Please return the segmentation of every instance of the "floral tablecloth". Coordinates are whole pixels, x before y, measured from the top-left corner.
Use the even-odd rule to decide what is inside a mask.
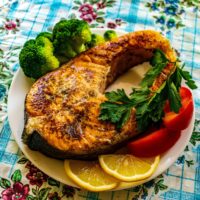
[[[10,84],[15,73],[19,66],[18,61],[18,54],[23,44],[27,39],[34,38],[39,32],[43,31],[50,30],[53,25],[62,18],[80,18],[85,20],[89,23],[91,27],[107,27],[111,29],[120,29],[129,32],[144,29],[154,29],[160,31],[169,38],[174,47],[180,52],[180,58],[186,64],[186,68],[191,74],[200,89],[200,1],[198,0],[150,0],[148,1],[138,0],[44,0],[1,0],[0,3],[0,199],[7,200],[59,200],[63,199],[112,200],[145,199],[200,200],[200,147],[199,143],[200,139],[200,90],[193,91],[196,106],[195,125],[192,136],[189,143],[182,154],[170,168],[154,180],[134,188],[119,191],[111,192],[94,193],[70,187],[59,182],[49,177],[32,165],[30,161],[25,158],[15,142],[10,129],[7,117],[7,97]]]

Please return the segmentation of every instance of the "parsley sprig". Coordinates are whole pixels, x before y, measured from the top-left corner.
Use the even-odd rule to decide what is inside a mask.
[[[145,76],[142,80],[140,84],[143,87],[147,86],[150,87],[153,83],[153,82],[155,79],[160,73],[167,64],[169,62],[168,60],[162,51],[158,49],[158,50],[155,51],[153,56],[151,60],[150,61],[151,66],[152,66],[145,75]]]
[[[105,121],[111,121],[111,122],[116,124],[117,129],[120,129],[125,123],[128,119],[129,119],[132,107],[134,107],[134,102],[131,101],[131,100],[126,94],[124,90],[125,89],[119,89],[116,91],[108,92],[105,94],[108,99],[109,100],[105,102],[100,105],[101,109],[100,119]]]
[[[143,131],[147,129],[150,124],[160,121],[163,115],[163,109],[166,101],[168,98],[170,105],[170,109],[175,112],[178,113],[181,106],[181,101],[179,93],[179,89],[181,85],[182,79],[184,79],[186,84],[192,89],[196,89],[197,87],[191,76],[188,72],[183,70],[184,64],[180,68],[179,62],[173,63],[176,65],[176,69],[174,73],[163,83],[159,90],[153,93],[150,89],[155,79],[162,71],[165,66],[170,62],[165,55],[161,50],[158,49],[154,51],[154,54],[150,61],[152,67],[150,68],[141,82],[141,88],[133,88],[131,93],[129,96],[125,93],[124,89],[119,89],[115,91],[108,92],[105,94],[108,100],[100,105],[101,110],[100,114],[99,119],[105,121],[109,121],[115,124],[117,129],[119,129],[129,120],[132,108],[136,108],[136,115],[138,130]]]

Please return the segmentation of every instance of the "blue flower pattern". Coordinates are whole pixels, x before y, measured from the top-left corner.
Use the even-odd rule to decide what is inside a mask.
[[[168,15],[176,15],[178,8],[176,5],[169,5],[171,6],[167,6],[165,9],[165,13]]]
[[[156,10],[158,10],[158,5],[155,1],[153,4],[152,2],[151,9],[155,11]]]
[[[162,17],[157,18],[156,23],[165,24],[165,16],[160,16]]]
[[[169,29],[173,28],[176,24],[175,20],[172,18],[170,18],[167,22],[167,26]]]
[[[185,26],[183,22],[184,22],[182,18],[184,13],[185,13],[185,8],[188,7],[193,7],[195,13],[199,9],[200,5],[198,6],[195,4],[194,4],[192,0],[185,1],[183,0],[153,0],[153,1],[146,3],[146,5],[153,14],[153,16],[156,20],[155,21],[156,24],[158,24],[161,30],[167,32],[165,33],[170,33],[172,29],[178,29]]]

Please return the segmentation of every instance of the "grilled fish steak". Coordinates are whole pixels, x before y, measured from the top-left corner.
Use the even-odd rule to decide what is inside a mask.
[[[154,49],[160,49],[165,53],[169,60],[174,62],[176,59],[175,51],[170,47],[169,41],[157,32],[148,30],[130,33],[120,37],[111,42],[107,42],[99,46],[89,49],[58,69],[43,76],[34,83],[26,97],[25,106],[25,126],[23,136],[23,140],[31,149],[39,151],[51,157],[62,159],[70,158],[75,159],[92,159],[96,157],[100,154],[113,152],[113,151],[138,133],[135,112],[133,108],[129,121],[124,125],[120,131],[117,131],[115,126],[111,123],[98,120],[100,109],[100,104],[106,100],[104,93],[105,89],[119,76],[132,67],[147,61],[152,57]],[[155,80],[151,89],[156,91],[167,78],[173,72],[175,67],[173,64],[169,64]]]

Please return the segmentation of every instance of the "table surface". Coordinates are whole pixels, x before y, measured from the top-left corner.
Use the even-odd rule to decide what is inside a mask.
[[[200,139],[200,95],[199,88],[193,91],[195,102],[196,111],[195,116],[195,126],[192,137],[186,149],[173,165],[162,175],[151,181],[137,187],[119,191],[109,192],[95,193],[77,189],[60,183],[44,174],[31,164],[23,155],[15,142],[10,129],[7,117],[7,95],[12,78],[19,66],[18,61],[18,55],[22,46],[27,39],[34,38],[40,31],[50,31],[52,26],[62,18],[81,18],[87,21],[91,27],[101,27],[124,30],[128,32],[145,29],[153,29],[161,32],[168,37],[174,48],[178,50],[181,59],[186,65],[186,69],[190,72],[198,87],[200,87],[200,0],[152,0],[148,1],[138,0],[104,0],[100,1],[96,0],[78,0],[74,1],[66,0],[1,0],[0,5],[0,197],[4,200],[43,200],[47,199],[51,200],[70,199],[104,200],[147,199],[171,199],[175,200],[180,199],[195,200],[200,199],[200,147],[199,143]]]

